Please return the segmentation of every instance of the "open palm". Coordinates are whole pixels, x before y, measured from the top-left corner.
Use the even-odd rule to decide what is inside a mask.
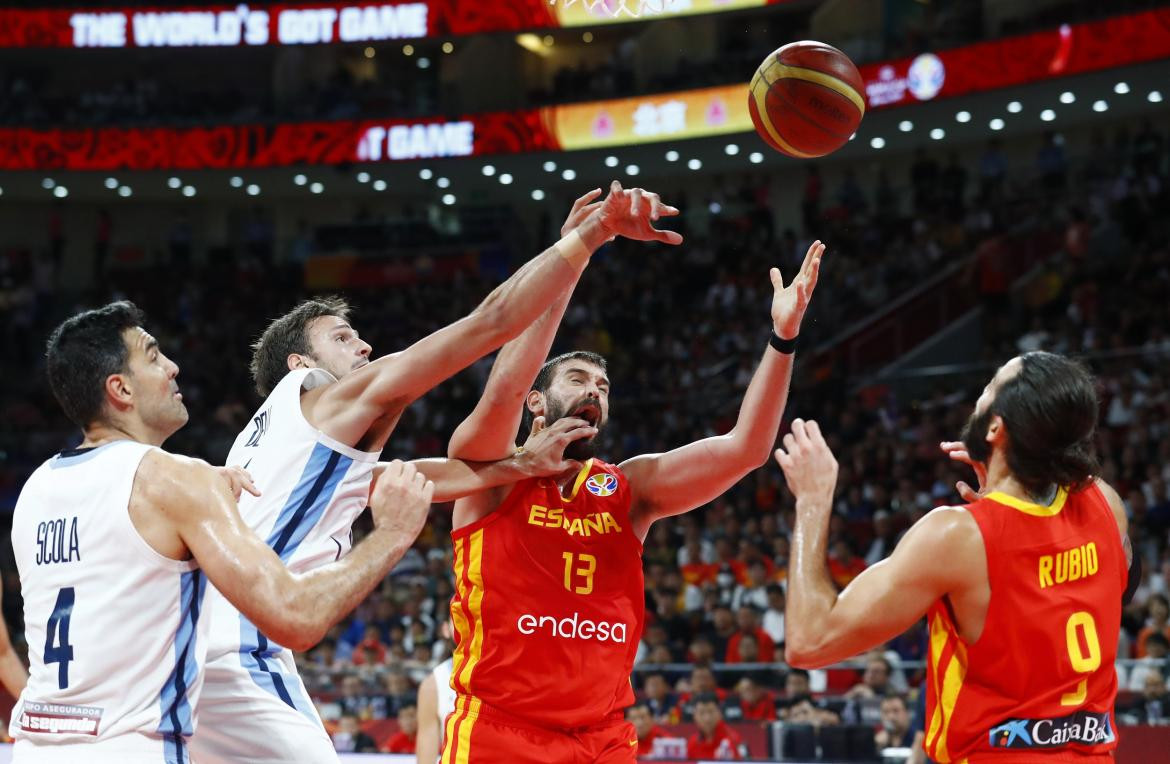
[[[779,269],[774,267],[769,272],[774,291],[771,314],[776,334],[783,339],[793,339],[799,334],[801,322],[817,282],[821,260],[826,246],[818,239],[809,247],[799,272],[786,288]]]

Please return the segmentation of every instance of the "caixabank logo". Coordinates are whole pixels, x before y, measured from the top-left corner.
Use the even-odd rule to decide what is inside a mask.
[[[1107,712],[1098,713],[1081,711],[1065,717],[1038,719],[1013,719],[996,726],[989,731],[989,746],[993,748],[1049,748],[1074,744],[1090,746],[1113,742],[1116,738]]]

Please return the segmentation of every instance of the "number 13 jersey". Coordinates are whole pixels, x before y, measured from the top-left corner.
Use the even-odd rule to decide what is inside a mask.
[[[450,608],[456,633],[452,684],[469,714],[454,713],[448,724],[448,738],[460,735],[460,724],[474,724],[474,714],[482,705],[541,726],[569,728],[595,724],[632,703],[634,698],[629,680],[644,618],[642,545],[632,530],[630,518],[631,495],[627,480],[618,468],[593,458],[584,464],[566,497],[551,478],[533,478],[518,482],[493,514],[454,532],[456,593]]]

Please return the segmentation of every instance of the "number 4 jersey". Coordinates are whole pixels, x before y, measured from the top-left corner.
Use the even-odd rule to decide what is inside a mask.
[[[194,563],[165,558],[148,545],[133,526],[128,509],[136,473],[150,446],[123,439],[94,448],[62,452],[38,467],[22,489],[13,515],[12,542],[22,587],[30,676],[11,717],[10,733],[16,740],[16,761],[188,763],[186,739],[194,730],[194,710],[201,681],[207,632],[200,614],[205,581]]]
[[[959,639],[947,602],[936,603],[929,614],[929,663],[925,750],[936,762],[981,762],[1088,761],[1086,754],[1107,755],[1118,743],[1113,711],[1117,688],[1115,662],[1127,568],[1117,522],[1101,490],[1094,485],[1070,495],[1062,488],[1048,507],[1030,503],[996,492],[967,507],[979,526],[985,546],[991,595],[982,636],[972,645]]]
[[[453,532],[457,591],[451,606],[457,644],[453,657],[452,685],[460,697],[446,730],[448,741],[468,740],[478,710],[494,710],[543,727],[572,728],[598,723],[634,701],[629,679],[645,613],[641,545],[630,524],[630,487],[619,469],[596,459],[587,461],[565,497],[551,478],[529,479],[517,483],[502,504],[486,518]]]

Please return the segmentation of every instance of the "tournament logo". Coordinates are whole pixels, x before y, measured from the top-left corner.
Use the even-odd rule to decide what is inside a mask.
[[[941,90],[945,81],[945,66],[939,57],[930,53],[925,53],[915,58],[909,68],[907,76],[907,83],[909,91],[919,100],[924,101],[929,100],[936,96]]]
[[[586,482],[585,486],[588,491],[594,495],[600,497],[607,497],[613,495],[617,490],[618,486],[618,482],[615,476],[607,473],[598,473],[590,477]]]

